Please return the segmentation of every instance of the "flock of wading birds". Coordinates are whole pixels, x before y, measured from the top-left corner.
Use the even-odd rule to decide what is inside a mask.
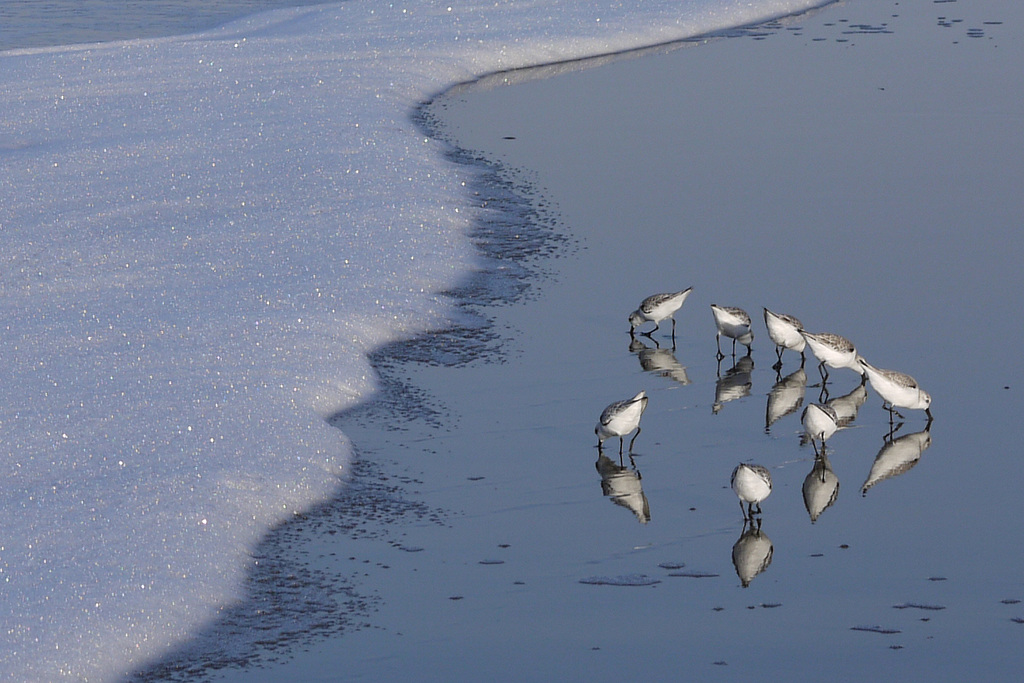
[[[890,424],[897,408],[925,411],[930,425],[932,419],[930,395],[921,389],[913,378],[903,373],[876,367],[861,357],[850,341],[837,334],[807,332],[799,320],[791,315],[778,314],[764,308],[764,321],[770,338],[775,344],[779,367],[786,348],[800,353],[802,361],[807,346],[818,360],[823,383],[828,377],[828,367],[853,369],[868,380],[890,414]],[[604,409],[595,428],[600,452],[606,439],[619,437],[621,459],[625,436],[635,432],[629,446],[630,450],[640,431],[640,420],[649,400],[644,390],[630,398],[612,403]],[[766,467],[756,464],[739,463],[731,475],[731,487],[738,497],[745,522],[761,514],[760,504],[772,491],[771,474]],[[693,287],[678,292],[657,294],[647,297],[629,317],[631,337],[645,323],[654,322],[654,328],[641,334],[650,337],[665,319],[671,320],[673,342],[675,338],[675,312],[679,310],[691,292]],[[753,339],[750,314],[739,308],[711,304],[717,329],[718,359],[726,357],[721,350],[721,336],[732,338],[732,352],[734,356],[737,342],[746,346],[749,356]],[[839,428],[839,419],[834,409],[823,403],[811,403],[804,409],[801,419],[807,439],[811,441],[817,456],[819,442],[824,451],[825,443]]]

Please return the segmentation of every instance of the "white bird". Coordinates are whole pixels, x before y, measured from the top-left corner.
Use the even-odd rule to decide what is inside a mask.
[[[811,441],[817,455],[817,442],[821,441],[823,453],[825,442],[838,430],[838,417],[834,409],[830,406],[817,403],[811,403],[804,410],[801,419],[807,439]]]
[[[783,350],[791,349],[801,354],[801,362],[805,360],[805,351],[806,341],[801,333],[804,328],[799,319],[787,314],[777,314],[764,307],[764,318],[769,337],[776,345],[778,365],[781,366]]]
[[[660,322],[667,318],[672,320],[672,336],[674,340],[676,323],[674,313],[680,309],[692,290],[692,286],[679,292],[654,294],[644,299],[639,306],[629,317],[629,322],[631,327],[630,334],[633,335],[635,329],[647,321],[655,322],[655,328],[643,334],[649,336],[659,329]]]
[[[769,470],[763,466],[741,463],[733,471],[731,477],[731,487],[740,500],[741,509],[745,520],[752,519],[754,515],[761,513],[760,502],[769,496],[772,490],[772,479]],[[758,506],[755,514],[754,504]],[[747,502],[747,508],[742,507]]]
[[[858,353],[851,341],[839,335],[830,333],[813,333],[801,331],[802,335],[810,347],[812,352],[819,361],[819,371],[823,379],[827,380],[828,374],[825,365],[834,368],[850,368],[863,375],[864,371],[858,362]]]
[[[931,421],[932,417],[930,410],[931,396],[920,388],[913,378],[903,373],[891,370],[879,369],[861,358],[860,363],[868,378],[872,387],[882,398],[887,405],[891,417],[896,408],[900,407],[914,410],[923,409]]]
[[[735,307],[725,307],[711,304],[712,309],[717,329],[716,341],[718,345],[718,359],[724,358],[720,348],[720,338],[723,334],[733,339],[733,355],[735,355],[735,346],[737,341],[745,345],[750,353],[753,336],[751,329],[751,318],[743,309]]]
[[[620,456],[622,455],[623,445],[623,437],[636,429],[636,433],[630,443],[630,450],[640,431],[639,422],[649,400],[645,391],[641,391],[636,395],[629,399],[614,402],[604,409],[595,428],[595,433],[599,438],[598,446],[600,450],[604,440],[618,436],[620,440]]]

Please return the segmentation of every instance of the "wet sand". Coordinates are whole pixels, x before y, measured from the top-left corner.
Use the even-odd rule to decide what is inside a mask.
[[[376,360],[386,384],[380,401],[337,420],[359,449],[359,465],[340,499],[275,533],[261,549],[250,600],[203,636],[205,645],[150,673],[149,678],[233,680],[590,680],[771,677],[810,680],[840,672],[849,679],[961,680],[982,670],[993,681],[1016,676],[1024,593],[1012,548],[1024,525],[1016,513],[1021,369],[1006,352],[1022,331],[1019,316],[991,318],[1020,308],[1021,120],[1019,101],[1024,12],[991,2],[906,4],[874,1],[834,5],[811,15],[661,55],[446,99],[432,106],[443,135],[499,165],[501,177],[474,189],[500,210],[479,226],[491,273],[465,285],[466,327],[383,350]],[[845,334],[875,364],[912,373],[933,396],[934,424],[910,410],[893,436],[879,397],[850,370],[832,370],[827,397],[857,416],[829,441],[827,462],[801,443],[800,407],[823,397],[816,363],[787,352],[781,371],[759,315],[763,306],[797,315],[810,330]],[[603,406],[642,389],[651,397],[633,453],[620,461],[613,441],[600,458],[592,429]],[[695,287],[680,313],[674,350],[665,323],[652,338],[630,339],[626,317],[645,295]],[[728,476],[740,460],[765,464],[775,480],[758,535],[746,530]],[[745,307],[754,319],[753,354],[717,361],[710,303]]]

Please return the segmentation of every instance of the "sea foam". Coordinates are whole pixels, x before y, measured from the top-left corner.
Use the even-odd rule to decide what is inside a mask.
[[[4,680],[113,680],[180,643],[236,598],[254,545],[271,526],[331,495],[343,483],[350,445],[326,418],[372,396],[376,381],[366,355],[381,344],[445,325],[454,313],[442,294],[477,264],[467,233],[479,210],[464,187],[471,170],[446,160],[443,143],[425,137],[410,117],[418,105],[455,84],[503,70],[595,56],[690,37],[814,7],[820,0],[674,0],[510,2],[352,2],[268,12],[198,35],[0,53],[0,353],[0,436],[3,452],[0,633],[0,670]]]

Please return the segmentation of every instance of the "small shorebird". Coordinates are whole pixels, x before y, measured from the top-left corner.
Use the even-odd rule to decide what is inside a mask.
[[[680,292],[655,294],[644,299],[636,310],[629,315],[630,332],[632,336],[636,328],[649,320],[655,323],[655,328],[642,334],[649,336],[659,329],[660,322],[667,318],[672,320],[672,338],[675,338],[676,321],[673,316],[675,312],[679,310],[691,292],[692,286]]]
[[[822,445],[822,452],[824,452],[825,442],[838,430],[838,417],[835,410],[830,406],[817,403],[811,403],[804,409],[801,420],[804,427],[807,439],[811,441],[816,454],[818,453],[817,442],[820,441]]]
[[[745,520],[753,519],[754,515],[761,513],[760,502],[769,496],[772,490],[772,482],[771,475],[768,469],[760,465],[749,465],[741,462],[733,471],[731,477],[731,486],[740,500],[740,504]],[[758,505],[755,513],[754,505]],[[744,503],[748,505],[744,510]]]
[[[819,361],[819,371],[824,381],[829,377],[825,365],[834,368],[850,368],[863,375],[864,371],[858,362],[858,354],[853,344],[845,338],[837,334],[825,333],[818,334],[802,331],[800,332],[810,347],[812,352]]]
[[[718,357],[720,361],[724,356],[720,348],[720,338],[723,334],[733,340],[732,352],[735,356],[735,346],[737,341],[746,346],[750,354],[753,335],[751,328],[751,318],[743,309],[735,307],[725,307],[711,304],[712,309],[717,329],[716,341],[718,345]]]
[[[872,387],[881,397],[886,408],[890,413],[890,422],[896,408],[900,407],[913,410],[924,409],[930,423],[932,416],[930,410],[931,396],[920,388],[915,380],[910,376],[900,372],[877,368],[860,357],[859,362],[867,376]]]
[[[782,354],[785,349],[791,349],[801,354],[801,365],[804,361],[806,341],[801,333],[804,329],[800,320],[791,315],[775,313],[764,307],[764,318],[770,339],[776,344],[777,361],[777,368],[782,366]]]
[[[637,431],[630,443],[630,451],[634,442],[640,432],[640,420],[649,400],[645,391],[641,391],[632,398],[612,403],[604,409],[595,428],[595,433],[599,438],[598,447],[600,451],[604,440],[618,436],[620,440],[620,447],[619,454],[622,455],[624,436],[635,430]]]

